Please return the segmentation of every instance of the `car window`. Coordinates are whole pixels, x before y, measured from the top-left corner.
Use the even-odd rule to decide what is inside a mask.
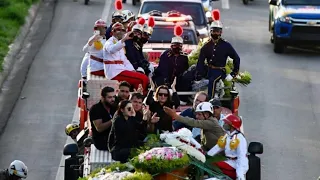
[[[320,0],[283,0],[283,4],[286,5],[320,5]]]
[[[174,37],[173,28],[174,27],[159,27],[155,26],[154,29],[153,33],[151,37],[148,42],[151,43],[171,43],[172,37]],[[181,37],[184,39],[184,44],[189,44],[194,45],[198,44],[197,42],[197,38],[195,32],[191,30],[185,30],[185,28]]]
[[[206,26],[207,24],[205,14],[202,3],[195,3],[183,2],[185,3],[177,2],[144,2],[142,7],[141,10],[140,14],[148,13],[153,10],[157,10],[165,13],[169,11],[175,10],[183,14],[192,16],[195,25],[200,26]]]

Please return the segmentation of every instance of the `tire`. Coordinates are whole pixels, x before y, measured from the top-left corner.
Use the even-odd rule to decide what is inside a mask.
[[[249,163],[249,169],[246,175],[246,179],[249,180],[261,180],[261,162],[260,158],[254,155],[250,154],[248,157]]]
[[[89,1],[90,0],[84,0],[84,4],[87,5],[88,5]]]
[[[284,53],[286,47],[284,43],[279,40],[276,36],[274,30],[273,32],[273,45],[274,45],[273,49],[275,53],[280,54]]]
[[[244,5],[247,5],[249,1],[250,0],[242,0]]]

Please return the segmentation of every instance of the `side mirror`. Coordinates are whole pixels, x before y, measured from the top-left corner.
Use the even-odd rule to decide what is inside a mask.
[[[91,147],[91,145],[93,142],[93,141],[91,137],[86,137],[88,138],[84,139],[83,143],[84,147]]]
[[[91,95],[87,92],[83,92],[82,95],[83,100],[84,99],[88,99],[90,96]]]
[[[206,14],[205,14],[209,25],[213,22],[212,15],[211,17],[211,12],[207,11]]]
[[[68,156],[68,155],[75,156],[76,156],[79,151],[78,149],[78,145],[74,143],[72,144],[67,144],[64,146],[63,155]]]
[[[269,4],[272,5],[278,6],[276,5],[278,5],[278,1],[276,0],[269,0]]]
[[[249,153],[254,155],[257,154],[262,154],[263,152],[263,147],[262,143],[258,142],[252,142],[249,144],[248,151]]]

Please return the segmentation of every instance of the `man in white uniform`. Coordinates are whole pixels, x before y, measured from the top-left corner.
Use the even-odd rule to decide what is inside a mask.
[[[90,56],[89,55],[89,60],[90,74],[93,75],[100,76],[104,76],[103,57],[103,45],[104,45],[106,41],[105,37],[106,29],[106,22],[100,19],[95,22],[94,29],[94,34],[89,40],[82,50],[86,51],[87,50]],[[84,59],[81,66],[82,72],[82,74],[84,74],[84,70],[86,65],[85,58]]]
[[[131,39],[132,39],[131,32],[125,34],[126,31],[124,27],[121,23],[115,23],[112,27],[112,37],[109,38],[105,44],[103,49],[104,63],[104,72],[107,79],[122,81],[126,81],[132,85],[136,89],[138,89],[140,84],[142,85],[145,95],[147,92],[147,88],[149,80],[147,76],[141,73],[135,71],[135,69],[127,58],[125,54],[125,41]]]
[[[247,142],[244,136],[240,131],[240,128],[242,123],[241,119],[237,116],[232,114],[230,114],[225,117],[223,127],[223,129],[228,133],[224,136],[220,137],[216,145],[212,149],[207,152],[208,155],[213,156],[224,150],[227,160],[215,164],[221,169],[223,173],[227,175],[233,179],[241,180],[245,180],[246,174],[249,168],[249,165],[247,155]]]

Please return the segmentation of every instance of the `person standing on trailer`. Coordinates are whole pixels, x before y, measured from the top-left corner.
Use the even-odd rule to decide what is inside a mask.
[[[220,137],[216,145],[210,150],[206,153],[210,156],[214,156],[220,152],[224,151],[228,160],[216,163],[217,166],[221,169],[223,173],[227,175],[233,179],[241,180],[245,180],[245,176],[249,168],[249,163],[247,155],[247,146],[248,148],[247,142],[243,134],[241,133],[240,128],[242,124],[242,120],[235,115],[230,114],[225,117],[224,122],[223,129],[228,133],[225,135]]]
[[[93,75],[100,76],[104,76],[103,61],[103,45],[104,45],[106,41],[105,37],[106,27],[106,22],[100,19],[95,22],[94,29],[94,34],[89,40],[87,43],[84,48],[85,50],[87,49],[90,56],[89,57],[89,62],[90,74]],[[85,66],[85,62],[83,62],[81,66]],[[81,67],[82,70],[86,67]],[[84,74],[81,75],[84,76]]]
[[[209,41],[201,48],[199,57],[196,68],[196,75],[195,79],[198,81],[202,79],[206,75],[202,72],[205,72],[205,60],[207,61],[208,67],[208,80],[209,78],[208,91],[209,99],[214,98],[215,88],[217,82],[221,79],[226,79],[230,80],[235,77],[238,73],[240,66],[240,57],[230,43],[223,39],[221,37],[223,26],[220,20],[220,14],[219,10],[213,10],[212,15],[214,20],[210,26],[211,37]],[[234,68],[232,72],[228,75],[226,75],[225,66],[229,56],[233,61]]]
[[[104,69],[105,75],[107,79],[122,81],[126,81],[130,84],[136,89],[138,89],[140,84],[142,85],[145,95],[147,92],[147,88],[149,81],[148,77],[142,73],[136,72],[134,68],[130,62],[127,58],[125,54],[125,41],[131,39],[132,39],[131,32],[125,34],[126,31],[124,27],[121,23],[115,23],[112,28],[112,32],[113,36],[107,40],[105,44],[103,49],[104,59]]]

